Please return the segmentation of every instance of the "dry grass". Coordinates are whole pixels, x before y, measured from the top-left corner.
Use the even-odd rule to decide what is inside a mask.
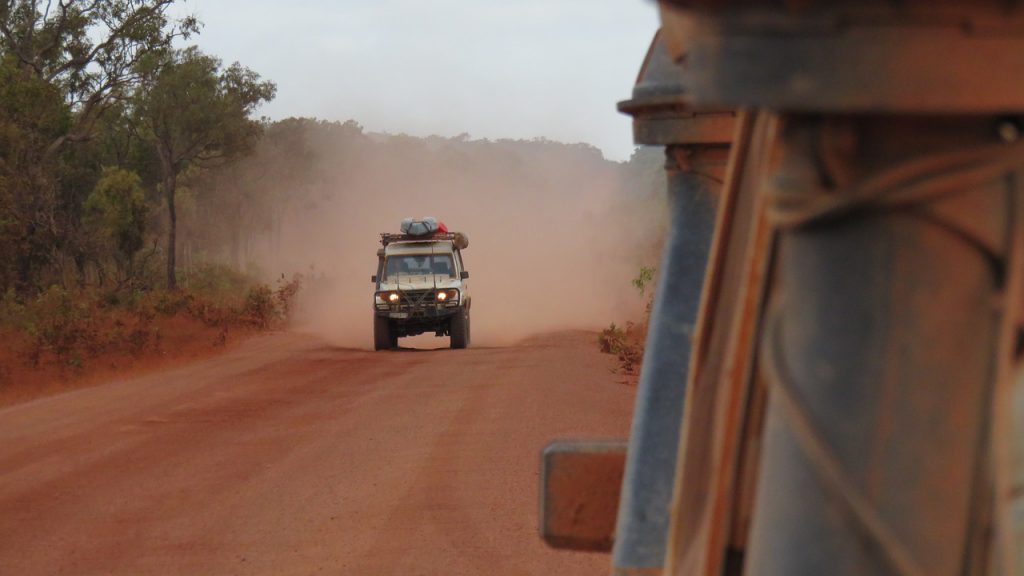
[[[256,283],[245,289],[233,286],[225,293],[214,293],[198,287],[175,291],[154,291],[132,294],[106,293],[90,290],[70,290],[54,286],[30,299],[20,299],[8,292],[0,301],[0,330],[7,342],[6,363],[19,362],[34,368],[53,366],[72,371],[84,369],[89,362],[102,357],[141,357],[167,354],[166,330],[170,319],[179,318],[198,323],[217,332],[212,345],[224,345],[230,331],[268,330],[283,327],[290,319],[294,300],[301,286],[301,278],[282,279],[274,287]],[[0,366],[0,386],[12,368]]]

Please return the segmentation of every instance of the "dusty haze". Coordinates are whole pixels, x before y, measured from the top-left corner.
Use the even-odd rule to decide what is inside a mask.
[[[469,141],[466,137],[453,139],[352,134],[345,138],[325,136],[310,138],[311,152],[316,156],[318,177],[303,194],[304,202],[294,203],[279,218],[272,242],[251,256],[261,269],[275,274],[301,272],[308,278],[295,328],[320,334],[339,346],[363,348],[372,347],[372,276],[376,270],[380,232],[396,232],[403,217],[434,216],[470,237],[470,246],[463,254],[470,278],[474,346],[504,345],[535,333],[563,329],[594,329],[640,317],[644,300],[630,282],[641,266],[656,262],[663,210],[658,196],[636,192],[624,164],[605,161],[596,148],[543,141]],[[434,347],[447,345],[447,340],[426,335],[400,341],[403,346]]]

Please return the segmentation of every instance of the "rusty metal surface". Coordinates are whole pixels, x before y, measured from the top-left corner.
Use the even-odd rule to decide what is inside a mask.
[[[1010,497],[1006,511],[1011,527],[1009,535],[1011,541],[1004,543],[1002,550],[1009,550],[1018,575],[1024,565],[1024,368],[1018,365],[1012,392],[1012,431],[1008,448],[1012,450],[1010,463],[1011,469],[1010,483],[1008,487]],[[1014,574],[1009,568],[1002,573]]]
[[[802,19],[819,20],[826,16],[838,20],[857,17],[874,19],[903,20],[913,17],[927,17],[934,20],[974,21],[985,18],[996,20],[1008,24],[1021,17],[1021,6],[1017,2],[1000,0],[863,0],[657,0],[663,4],[715,14],[745,13],[760,16],[756,21],[763,27],[766,15],[786,14],[786,22]]]
[[[1005,34],[1024,30],[1024,6],[1011,0],[884,0],[801,0],[797,2],[789,0],[657,0],[662,10],[672,10],[671,14],[661,13],[664,29],[677,37],[679,22],[672,19],[674,14],[689,12],[714,18],[720,28],[728,31],[757,33],[769,31],[784,34],[805,35],[815,33],[831,33],[846,27],[875,24],[880,25],[961,25],[964,29],[977,33],[997,32]]]
[[[649,327],[631,434],[626,475],[623,485],[613,562],[615,574],[627,574],[639,569],[659,569],[663,566],[669,526],[669,506],[671,501],[678,441],[693,334],[714,226],[719,183],[707,172],[723,172],[724,168],[714,150],[706,156],[698,150],[681,150],[671,146],[667,151],[667,163],[671,226],[659,271],[659,279]],[[684,155],[685,171],[679,164],[676,155]]]
[[[698,339],[687,392],[686,411],[679,454],[667,573],[693,575],[722,573],[735,539],[731,527],[735,518],[744,516],[737,511],[736,487],[744,441],[745,423],[752,419],[748,413],[753,367],[753,354],[763,282],[770,253],[770,234],[758,196],[749,191],[760,182],[767,158],[756,153],[758,144],[772,141],[774,120],[770,114],[742,114],[723,198],[698,327]]]
[[[664,573],[662,567],[651,567],[647,568],[633,567],[613,566],[612,571],[613,576],[660,576]]]
[[[734,112],[698,112],[691,109],[667,109],[648,116],[642,116],[636,119],[633,125],[635,142],[653,145],[669,145],[677,143],[711,143],[725,145],[730,143],[736,119]],[[640,112],[635,109],[630,109],[620,106],[620,110],[631,113]]]
[[[797,9],[791,3],[705,2],[661,3],[667,48],[675,61],[684,57],[691,79],[686,88],[694,106],[756,106],[786,111],[883,112],[906,113],[996,113],[1024,109],[1024,85],[1019,80],[1024,74],[1024,8],[1004,3],[937,3],[920,1],[894,4],[890,2],[801,2]]]
[[[667,574],[707,575],[1018,575],[1022,569],[1024,459],[1012,406],[1024,395],[1014,385],[1024,349],[1024,193],[1018,187],[1024,170],[1024,5],[1017,2],[932,0],[660,0],[664,43],[646,57],[644,71],[677,69],[679,81],[661,84],[638,81],[633,98],[619,107],[634,115],[637,140],[671,144],[671,137],[712,139],[726,127],[726,115],[694,113],[745,107],[776,111],[755,123],[742,115],[720,210],[692,355],[677,469]],[[771,118],[779,118],[785,137],[777,143],[770,135]]]
[[[541,537],[552,547],[561,549],[606,552],[611,551],[626,454],[626,442],[571,441],[553,442],[542,453],[541,510]]]
[[[717,145],[726,146],[731,142],[735,126],[735,111],[729,108],[694,108],[687,99],[688,85],[693,80],[685,68],[675,63],[667,51],[662,33],[659,31],[653,39],[638,76],[631,98],[618,104],[620,111],[633,117],[634,143],[648,145],[691,145],[700,146]]]
[[[779,243],[779,265],[761,363],[771,393],[747,569],[749,576],[831,574],[925,575],[963,574],[965,566],[985,564],[972,557],[972,539],[985,536],[977,520],[988,516],[986,500],[977,494],[987,480],[986,432],[997,359],[999,319],[993,308],[1002,286],[990,263],[1006,256],[1006,200],[1017,191],[1004,175],[987,183],[961,179],[934,166],[909,181],[929,184],[914,204],[887,205],[886,199],[910,184],[890,174],[909,174],[928,157],[943,159],[946,151],[988,146],[999,141],[991,118],[813,117],[785,117],[778,173],[771,179],[773,201],[787,206],[789,193],[806,205],[805,218],[788,218]],[[814,197],[842,198],[864,182],[895,182],[859,210],[819,211]],[[924,207],[932,200],[958,195],[981,206],[961,212],[957,221],[934,219]],[[970,229],[983,229],[1001,236],[997,253],[971,236]],[[900,137],[915,126],[928,136],[916,140]],[[809,170],[807,158],[828,157],[829,161]],[[950,190],[935,173],[964,187]],[[849,144],[870,141],[871,147]]]
[[[757,106],[783,110],[788,136],[779,149],[761,141],[752,151],[779,163],[768,210],[755,209],[765,173],[749,175],[741,191],[727,189],[707,286],[689,386],[674,508],[670,574],[1017,574],[1021,568],[1020,452],[1013,429],[1013,374],[1020,370],[1024,236],[1017,185],[1024,162],[1020,118],[994,115],[1024,111],[1024,7],[1015,2],[888,1],[681,1],[661,1],[667,59],[690,75],[670,94],[649,93],[650,116],[664,115],[663,128],[689,110],[704,107]],[[765,246],[775,225],[784,229],[762,352],[754,353],[767,256],[754,266],[739,245]],[[637,135],[653,140],[663,135],[637,122]],[[646,66],[667,66],[649,57]]]
[[[1007,212],[1009,228],[1007,234],[1005,286],[1001,296],[1001,322],[998,375],[991,403],[991,427],[988,432],[991,438],[994,494],[993,526],[996,533],[992,561],[999,574],[1019,576],[1024,570],[1024,518],[1021,514],[1020,503],[1023,499],[1021,476],[1020,446],[1024,439],[1021,406],[1021,375],[1024,371],[1021,346],[1023,332],[1024,296],[1024,192],[1019,192],[1007,199],[1009,204]],[[979,537],[975,539],[975,547],[983,551],[984,538]]]
[[[735,125],[735,114],[731,111],[694,111],[684,100],[687,79],[683,68],[670,61],[659,32],[653,39],[629,101],[621,102],[618,109],[633,116],[635,142],[650,145],[667,145],[665,166],[671,213],[670,229],[664,250],[634,412],[613,553],[614,574],[647,574],[661,572],[668,540],[669,514],[687,376],[691,358],[692,339],[715,221],[717,198],[728,160],[728,152]]]
[[[767,170],[768,157],[752,149],[742,175],[741,194],[753,196],[747,242],[737,254],[742,256],[742,267],[738,278],[742,285],[731,321],[729,342],[718,384],[720,388],[715,417],[713,456],[716,466],[711,471],[709,500],[713,501],[707,522],[709,529],[703,573],[717,574],[724,570],[730,552],[742,550],[745,545],[744,531],[734,529],[733,522],[747,514],[741,507],[746,500],[740,498],[741,455],[747,453],[751,472],[756,469],[756,439],[761,434],[758,428],[746,429],[760,421],[761,415],[751,409],[761,406],[753,401],[755,354],[761,311],[772,248],[773,230],[767,220],[762,197],[752,193]],[[775,137],[775,116],[761,111],[757,116],[752,136],[753,144],[768,150]]]

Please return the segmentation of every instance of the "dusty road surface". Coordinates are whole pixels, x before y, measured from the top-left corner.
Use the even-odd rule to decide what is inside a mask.
[[[609,371],[613,358],[597,353],[593,334],[565,333],[536,338],[509,348],[371,353],[338,349],[310,337],[284,334],[254,339],[223,356],[167,372],[42,399],[0,410],[0,575],[71,574],[338,574],[377,575],[604,574],[610,558],[548,550],[536,537],[538,452],[549,439],[561,437],[626,437],[634,390]]]

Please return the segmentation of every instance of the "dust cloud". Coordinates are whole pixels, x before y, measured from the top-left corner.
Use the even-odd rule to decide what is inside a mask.
[[[376,148],[372,154],[321,142],[316,146],[323,172],[304,206],[296,206],[282,217],[273,248],[260,264],[262,269],[304,273],[308,282],[300,303],[295,329],[319,334],[338,346],[365,348],[372,347],[372,276],[376,271],[380,232],[397,232],[402,217],[433,216],[469,236],[471,246],[463,251],[472,299],[473,346],[502,346],[541,332],[571,329],[595,329],[641,317],[645,301],[631,284],[640,267],[656,262],[664,212],[661,199],[634,193],[624,164],[605,161],[597,149],[582,145],[566,145],[544,141],[518,142],[366,135]],[[428,335],[402,340],[400,345],[429,348],[447,345],[447,340]]]

